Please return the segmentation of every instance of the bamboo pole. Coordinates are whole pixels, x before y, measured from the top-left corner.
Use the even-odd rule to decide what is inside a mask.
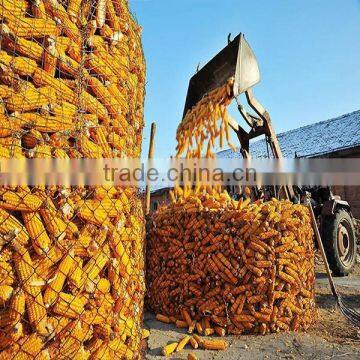
[[[154,143],[156,130],[156,125],[157,124],[153,123],[151,124],[150,141],[149,145],[148,158],[149,160],[153,158],[154,157],[155,145]],[[150,208],[151,192],[149,181],[148,177],[147,176],[146,183],[146,203],[145,212],[147,216],[150,212]]]

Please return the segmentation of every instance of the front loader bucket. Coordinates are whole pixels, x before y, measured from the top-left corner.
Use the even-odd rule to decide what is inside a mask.
[[[235,78],[233,92],[234,96],[237,96],[253,86],[260,81],[260,74],[258,64],[254,53],[245,39],[243,34],[241,33],[219,53],[190,79],[183,117],[199,101],[208,93],[213,90],[226,84],[228,79],[232,77]]]

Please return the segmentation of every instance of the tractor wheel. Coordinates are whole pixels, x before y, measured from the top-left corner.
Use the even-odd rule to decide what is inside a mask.
[[[339,209],[334,215],[325,219],[324,224],[323,235],[324,246],[330,268],[335,276],[345,276],[349,274],[353,268],[356,262],[356,240],[354,226],[352,218],[348,211],[344,209]]]

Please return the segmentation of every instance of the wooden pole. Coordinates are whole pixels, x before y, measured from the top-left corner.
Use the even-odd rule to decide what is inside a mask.
[[[155,147],[154,144],[156,129],[156,124],[152,122],[151,126],[150,141],[149,145],[148,158],[149,160],[153,158],[154,156]],[[145,213],[147,216],[150,212],[150,205],[151,195],[151,191],[148,178],[147,177],[146,183],[147,181],[146,188],[146,202]]]

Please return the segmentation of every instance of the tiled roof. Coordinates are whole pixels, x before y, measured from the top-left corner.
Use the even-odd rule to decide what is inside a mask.
[[[294,158],[296,153],[297,157],[312,157],[325,155],[337,151],[360,146],[360,110],[335,118],[302,127],[286,132],[278,134],[278,138],[283,154],[285,158]],[[250,151],[253,158],[260,158],[267,157],[267,149],[265,139],[255,141],[250,144]],[[240,153],[229,150],[223,150],[216,155],[220,158],[226,158],[241,157]]]

